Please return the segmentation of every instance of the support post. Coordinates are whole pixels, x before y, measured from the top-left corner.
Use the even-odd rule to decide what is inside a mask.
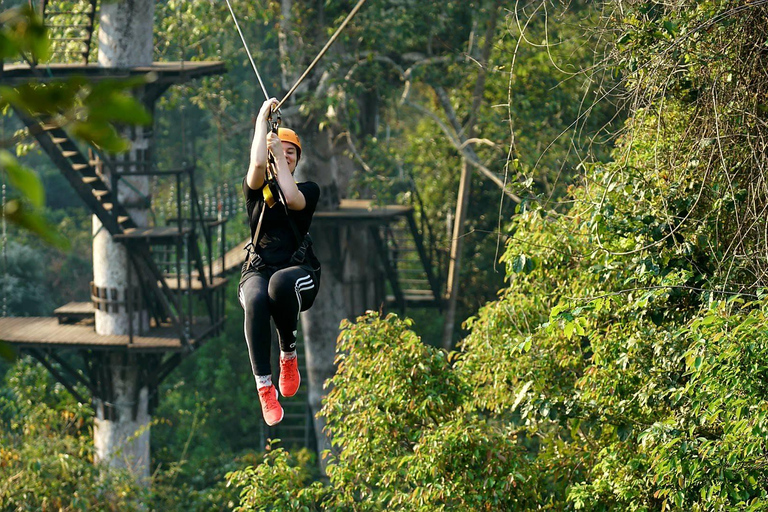
[[[93,400],[96,413],[94,429],[95,462],[117,467],[129,468],[140,483],[149,484],[149,402],[150,390],[142,375],[142,365],[133,354],[112,351],[100,361],[103,366],[98,373],[100,394]],[[154,0],[133,0],[101,3],[99,17],[99,66],[113,68],[127,68],[152,65]],[[133,127],[122,134],[131,140],[131,148],[127,154],[116,157],[112,165],[104,166],[109,174],[107,181],[113,184],[112,190],[117,200],[124,205],[136,224],[141,227],[148,225],[148,213],[149,179],[145,176],[130,176],[130,186],[120,183],[133,170],[144,170],[152,156],[153,128]],[[94,216],[93,231],[94,282],[97,287],[114,289],[127,298],[130,289],[139,285],[130,281],[130,260],[126,246],[114,240]],[[144,307],[134,311],[118,307],[109,311],[97,310],[95,314],[96,332],[102,335],[124,335],[147,331],[150,317]]]
[[[447,304],[443,335],[443,347],[448,350],[453,349],[453,337],[458,295],[458,289],[463,243],[463,232],[470,192],[471,182],[471,169],[466,160],[462,159],[461,175],[459,189],[457,207],[453,230],[446,292],[447,296]]]

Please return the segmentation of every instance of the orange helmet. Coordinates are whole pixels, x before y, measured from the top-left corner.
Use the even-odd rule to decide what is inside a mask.
[[[297,147],[297,163],[300,158],[302,149],[300,140],[297,134],[292,130],[287,128],[279,127],[277,133],[278,137],[281,141],[291,143]]]

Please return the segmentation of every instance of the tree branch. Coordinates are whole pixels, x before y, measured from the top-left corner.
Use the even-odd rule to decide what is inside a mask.
[[[455,133],[450,135],[450,128],[440,121],[441,128],[449,135],[449,139],[456,149],[466,158],[468,163],[477,169],[500,188],[504,191],[505,195],[518,204],[522,202],[521,198],[506,188],[504,182],[482,163],[472,147],[467,145],[478,139],[466,139],[461,136],[461,126],[459,122],[445,90],[439,86],[432,86],[444,111]],[[434,119],[439,120],[435,114],[428,111],[422,107],[421,111],[427,113]]]

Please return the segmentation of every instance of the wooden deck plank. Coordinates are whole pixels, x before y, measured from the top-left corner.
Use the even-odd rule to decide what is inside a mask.
[[[95,310],[92,302],[71,302],[54,310],[54,315],[64,315],[93,314]]]
[[[47,73],[39,76],[39,70],[31,68],[27,63],[5,63],[1,82],[13,84],[27,81],[31,78],[41,81],[48,81],[59,80],[73,76],[84,76],[91,80],[118,79],[138,75],[154,74],[159,81],[173,83],[177,83],[205,76],[225,74],[226,70],[225,63],[220,61],[174,61],[169,62],[154,62],[148,66],[139,66],[128,68],[103,67],[95,63],[84,64],[66,63],[50,63],[45,65]]]
[[[77,347],[86,348],[124,348],[132,350],[163,351],[177,351],[183,348],[174,328],[169,326],[152,328],[144,336],[134,336],[131,344],[128,335],[98,335],[92,325],[72,324],[59,324],[57,317],[30,317],[18,318],[0,318],[0,339],[20,347],[43,346]],[[193,338],[203,337],[210,328],[209,322],[201,322],[192,326]]]
[[[391,219],[395,217],[402,216],[413,210],[413,207],[402,205],[375,205],[372,200],[362,200],[342,199],[337,210],[329,211],[316,211],[313,217],[313,222],[349,222],[382,221]]]

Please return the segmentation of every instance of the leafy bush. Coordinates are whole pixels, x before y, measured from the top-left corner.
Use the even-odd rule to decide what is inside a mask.
[[[21,360],[9,371],[0,401],[0,505],[3,510],[137,510],[141,509],[142,491],[131,476],[125,472],[94,466],[91,427],[92,410],[76,402],[62,386],[53,383],[51,378],[41,366]]]

